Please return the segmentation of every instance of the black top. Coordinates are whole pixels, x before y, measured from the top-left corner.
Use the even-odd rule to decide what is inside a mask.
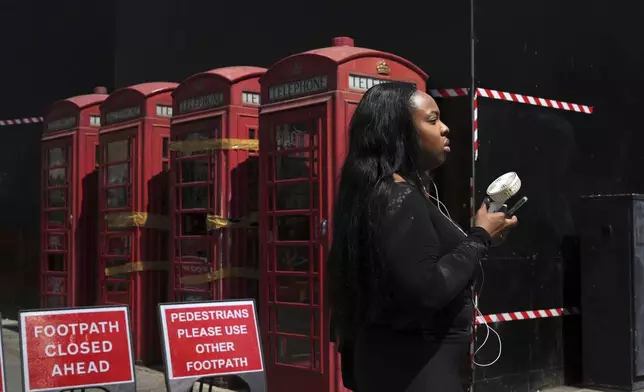
[[[365,327],[382,327],[409,332],[420,332],[426,339],[440,341],[450,340],[469,341],[470,328],[474,313],[472,301],[471,285],[478,270],[479,260],[488,248],[490,236],[484,229],[475,227],[466,235],[449,219],[441,213],[437,206],[414,187],[405,183],[396,183],[394,187],[387,214],[383,221],[378,240],[384,255],[384,279],[387,295],[379,316]]]

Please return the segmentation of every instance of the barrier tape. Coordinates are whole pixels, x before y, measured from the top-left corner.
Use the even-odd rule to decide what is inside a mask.
[[[565,102],[519,94],[481,88],[477,88],[477,92],[481,97],[533,105],[538,106],[582,113],[589,114],[593,114],[593,107],[591,106]]]
[[[588,114],[592,114],[594,109],[592,106],[585,105],[526,95],[501,91],[497,90],[482,88],[477,88],[476,93],[482,97],[486,98],[526,104],[562,110]],[[451,89],[429,89],[430,95],[437,98],[451,98],[468,96],[469,92],[469,88],[455,88]]]
[[[223,228],[245,228],[249,227],[256,226],[258,222],[258,216],[257,212],[252,212],[247,216],[240,219],[225,218],[221,216],[215,215],[207,215],[207,226],[208,230],[217,230]]]
[[[461,97],[468,96],[469,92],[469,88],[455,88],[451,89],[430,89],[429,92],[431,96],[438,98],[446,98]]]
[[[123,274],[130,273],[148,271],[165,271],[169,269],[168,263],[161,261],[140,261],[136,262],[127,263],[123,265],[105,268],[104,272],[106,277]]]
[[[207,283],[228,278],[236,278],[259,279],[259,271],[256,269],[241,267],[233,267],[220,269],[215,271],[203,274],[197,275],[185,276],[181,278],[181,284],[190,284],[190,285]]]
[[[0,120],[0,127],[7,126],[18,125],[29,124],[33,124],[45,122],[43,117],[24,117],[26,118],[21,118],[5,120]]]
[[[186,153],[190,153],[203,150],[242,150],[259,151],[259,140],[255,139],[206,139],[204,140],[194,140],[174,141],[170,143],[170,149],[176,151]]]
[[[477,161],[479,153],[478,127],[478,94],[475,92],[473,96],[473,112],[472,116],[473,120],[472,124],[473,126],[473,147],[474,161]]]
[[[110,212],[105,215],[105,221],[106,219],[108,229],[139,227],[150,228],[162,230],[168,230],[171,222],[167,216],[151,214],[144,212]]]
[[[507,313],[503,313],[484,315],[476,317],[476,324],[479,325],[483,324],[504,322],[534,319],[545,318],[560,317],[570,315],[580,315],[580,310],[576,306],[571,308],[556,308],[539,310],[523,311]]]

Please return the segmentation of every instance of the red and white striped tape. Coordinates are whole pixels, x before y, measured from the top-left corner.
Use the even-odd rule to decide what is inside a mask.
[[[477,88],[475,92],[482,97],[493,99],[502,100],[550,108],[588,114],[592,114],[594,109],[592,106],[566,102],[545,98],[535,97],[521,94],[513,93],[490,89],[481,88]],[[467,96],[469,92],[469,88],[455,88],[451,89],[430,89],[430,95],[439,98],[450,98]]]
[[[469,88],[455,88],[451,89],[430,89],[429,92],[431,96],[439,98],[446,98],[461,97],[468,96],[469,92]]]
[[[523,311],[506,313],[502,313],[477,316],[475,322],[478,325],[491,323],[495,323],[513,321],[533,319],[559,317],[570,315],[576,315],[580,314],[580,310],[575,307],[571,308],[556,308],[539,310]]]
[[[474,161],[477,161],[479,153],[478,125],[478,94],[476,91],[473,96],[472,115],[473,135],[473,147]]]
[[[27,117],[25,118],[21,118],[5,120],[0,120],[0,127],[7,126],[17,125],[30,124],[41,123],[44,121],[43,117]]]
[[[502,100],[551,108],[588,114],[593,114],[593,107],[591,106],[565,102],[519,94],[481,88],[477,88],[477,93],[482,97],[493,99]]]

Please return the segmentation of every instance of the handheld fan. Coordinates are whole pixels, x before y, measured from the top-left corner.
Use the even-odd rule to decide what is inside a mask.
[[[486,192],[488,196],[486,199],[486,203],[490,212],[505,211],[507,208],[506,201],[518,193],[521,187],[521,181],[516,172],[508,172],[499,177],[489,185]]]

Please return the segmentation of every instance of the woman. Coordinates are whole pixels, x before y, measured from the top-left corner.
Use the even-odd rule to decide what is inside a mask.
[[[447,126],[441,121],[439,108],[431,97],[407,83],[393,82],[378,85],[367,91],[356,109],[350,125],[348,154],[342,170],[334,217],[333,243],[329,258],[330,298],[334,330],[339,340],[345,385],[359,392],[462,392],[459,373],[467,354],[473,309],[470,289],[481,257],[487,249],[491,239],[518,222],[516,218],[507,219],[503,213],[488,213],[485,204],[478,210],[474,227],[466,234],[441,211],[427,191],[429,172],[442,164],[450,150]]]

